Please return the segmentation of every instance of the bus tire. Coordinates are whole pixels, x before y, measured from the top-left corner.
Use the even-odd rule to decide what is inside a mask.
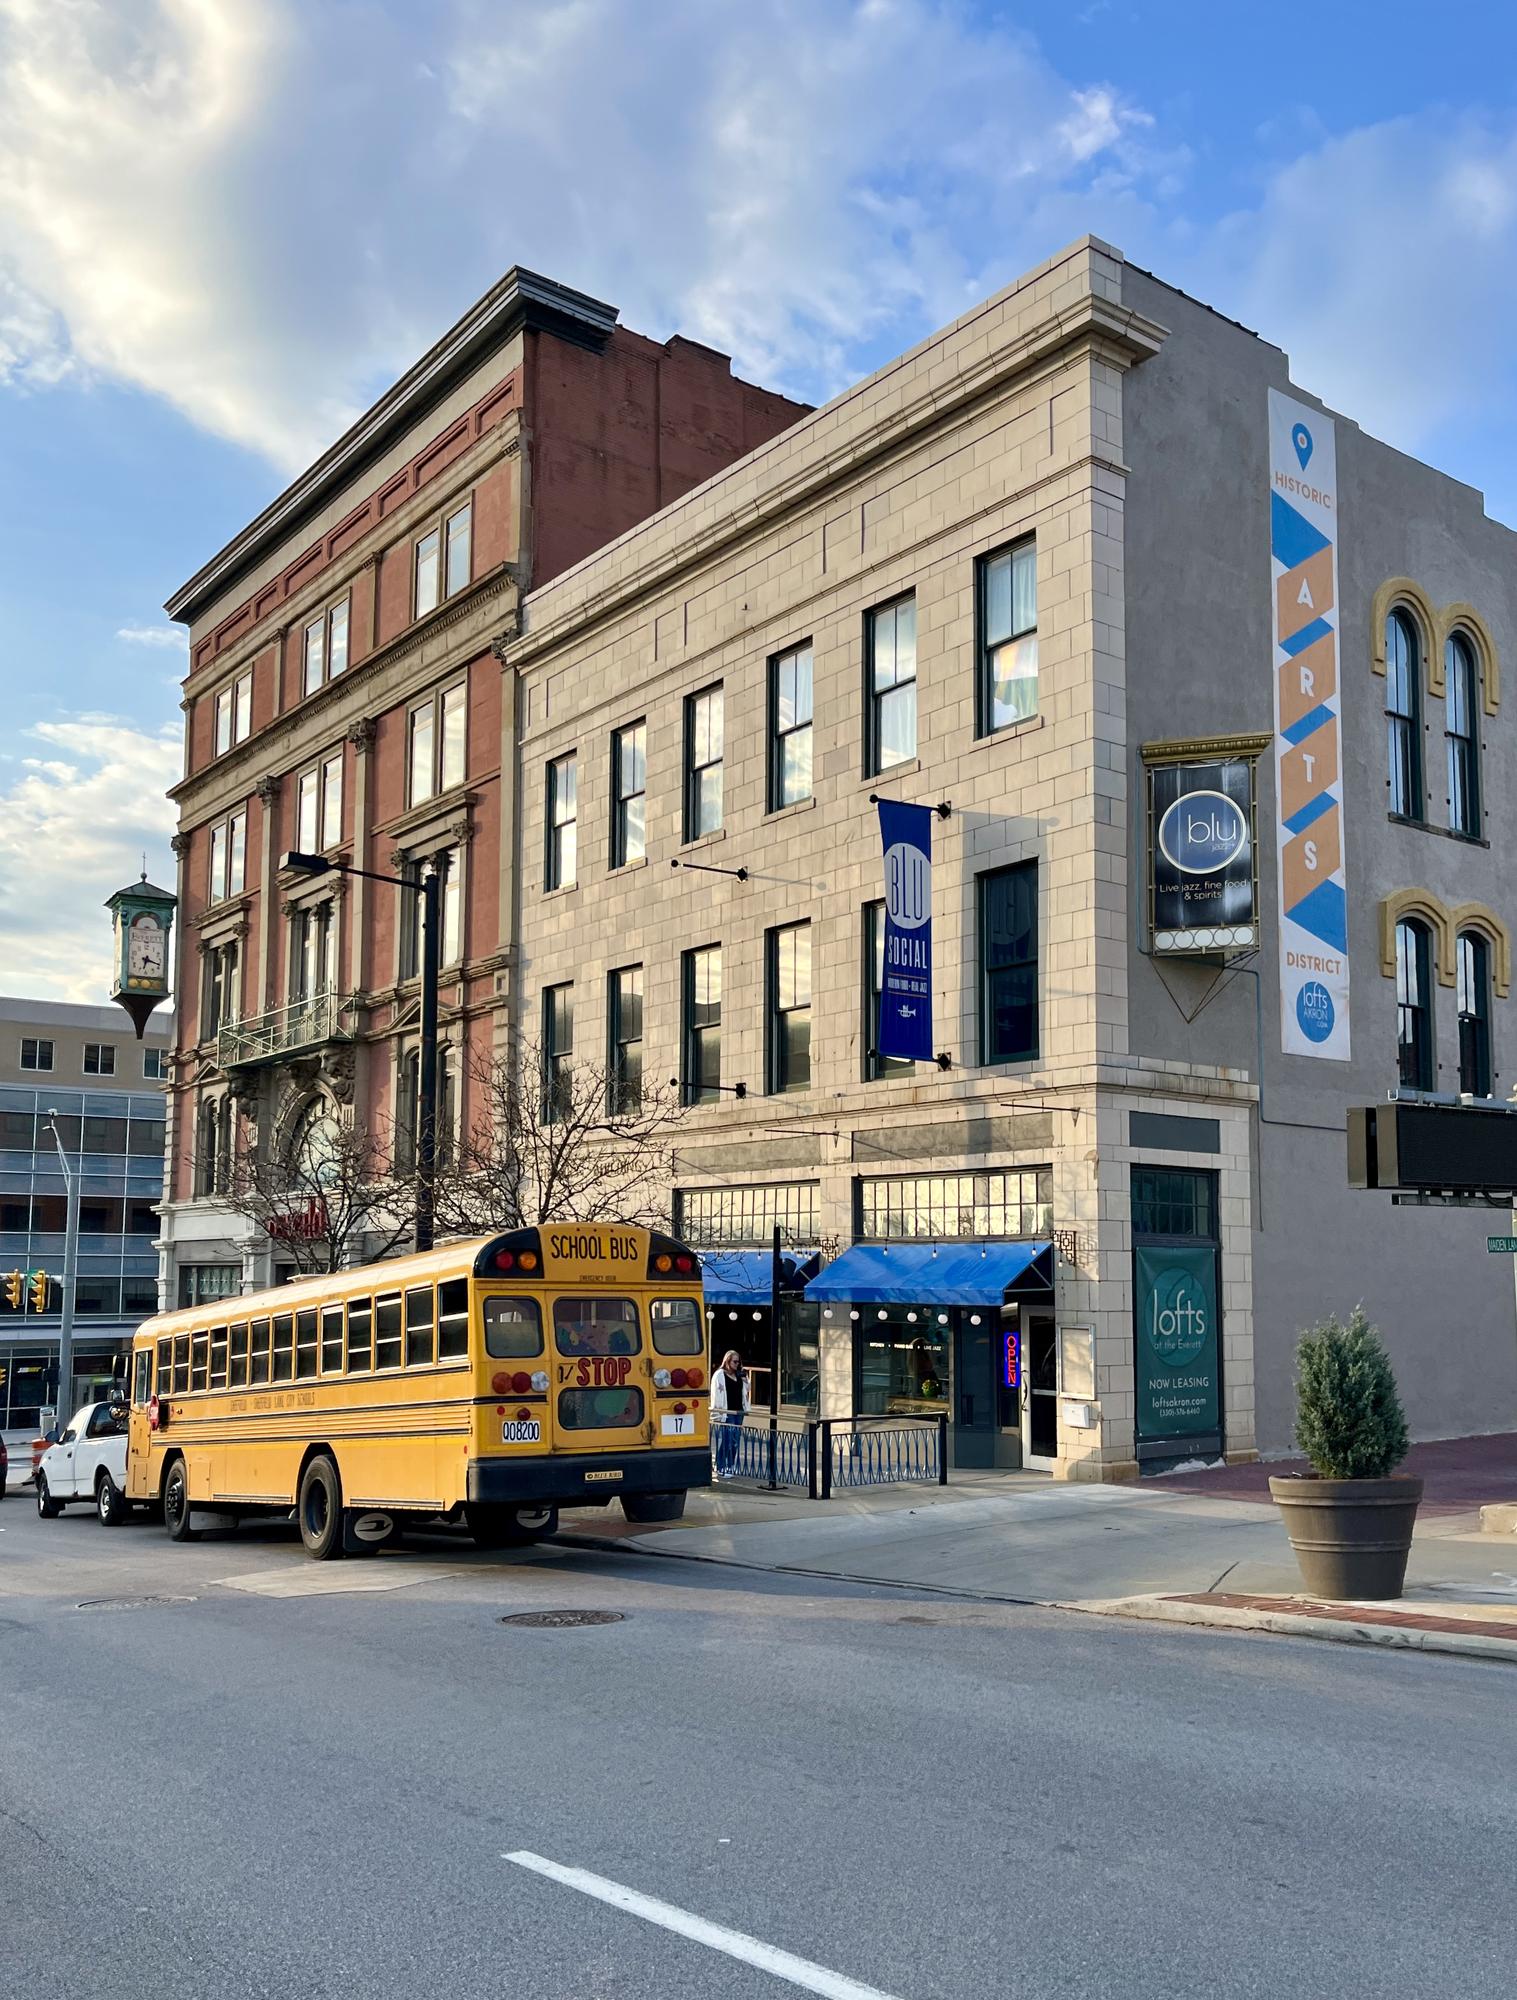
[[[175,1542],[183,1542],[199,1538],[191,1523],[191,1511],[187,1472],[183,1458],[175,1458],[170,1464],[165,1474],[162,1497],[163,1520],[168,1538]]]
[[[56,1519],[62,1513],[62,1504],[52,1498],[45,1475],[39,1472],[36,1476],[35,1484],[37,1512],[41,1519]]]
[[[329,1560],[341,1557],[344,1552],[344,1525],[339,1476],[334,1461],[324,1454],[311,1458],[301,1477],[296,1510],[302,1542],[307,1554],[314,1560]]]
[[[477,1547],[488,1550],[527,1546],[538,1540],[551,1537],[558,1532],[558,1509],[552,1506],[535,1508],[472,1503],[465,1506],[465,1520]]]
[[[95,1495],[97,1515],[101,1525],[109,1527],[120,1525],[126,1518],[129,1511],[129,1505],[108,1470],[102,1469],[97,1478]]]
[[[685,1513],[686,1494],[683,1489],[675,1492],[632,1494],[622,1496],[621,1503],[626,1521],[635,1524],[647,1524],[679,1521]]]

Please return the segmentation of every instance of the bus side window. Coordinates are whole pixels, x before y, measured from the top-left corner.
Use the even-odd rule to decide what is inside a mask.
[[[377,1296],[375,1303],[375,1369],[399,1368],[402,1357],[402,1313],[399,1292]]]
[[[204,1391],[207,1385],[209,1354],[209,1332],[202,1331],[192,1334],[190,1389],[196,1392]]]
[[[343,1371],[344,1307],[340,1304],[321,1308],[321,1370],[324,1375],[340,1375]]]
[[[161,1397],[169,1395],[171,1387],[171,1356],[172,1342],[170,1337],[162,1337],[157,1344],[156,1371],[156,1393]]]
[[[298,1311],[296,1315],[296,1378],[302,1380],[314,1378],[317,1373],[317,1313],[315,1307]]]
[[[145,1407],[152,1392],[152,1376],[153,1356],[151,1350],[145,1348],[137,1351],[134,1357],[134,1373],[133,1402],[136,1407]]]
[[[373,1304],[370,1298],[356,1298],[349,1301],[347,1367],[349,1372],[369,1372],[373,1366],[372,1343],[372,1324]]]
[[[227,1386],[228,1368],[228,1330],[225,1326],[212,1329],[210,1338],[209,1386],[212,1390],[223,1389]]]
[[[293,1374],[294,1323],[293,1315],[287,1312],[275,1315],[273,1321],[273,1357],[272,1380],[276,1382],[291,1381]]]
[[[175,1334],[173,1341],[172,1391],[176,1395],[186,1393],[189,1387],[189,1334]]]
[[[242,1323],[230,1327],[230,1362],[229,1385],[233,1389],[244,1388],[248,1385],[248,1324]]]
[[[267,1384],[270,1378],[270,1321],[266,1318],[251,1321],[250,1340],[250,1384],[255,1385]]]
[[[406,1366],[413,1367],[430,1365],[434,1359],[433,1320],[434,1316],[434,1294],[431,1286],[408,1289],[405,1294]]]
[[[438,1359],[462,1358],[468,1353],[469,1284],[466,1278],[443,1281],[439,1291]]]

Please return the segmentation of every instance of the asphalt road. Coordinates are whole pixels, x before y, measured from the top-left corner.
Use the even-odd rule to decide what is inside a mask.
[[[0,1511],[0,1923],[6,1991],[181,2000],[338,2000],[445,1995],[451,2000],[761,2000],[862,1987],[904,2000],[1294,1994],[1317,2000],[1441,1991],[1472,1999],[1511,1993],[1511,1857],[1517,1849],[1517,1683],[1501,1665],[1079,1617],[628,1555],[547,1548],[490,1559],[442,1536],[395,1556],[315,1566],[282,1528],[175,1547],[146,1522],[104,1531],[84,1512],[43,1524],[15,1489]],[[512,1861],[520,1851],[601,1878],[803,1959],[818,1972],[809,1988]],[[578,1630],[502,1626],[502,1614],[564,1608],[617,1611],[621,1621]]]

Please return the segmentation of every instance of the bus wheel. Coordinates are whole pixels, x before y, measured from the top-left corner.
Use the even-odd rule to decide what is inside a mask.
[[[108,1471],[102,1470],[97,1480],[96,1501],[98,1519],[103,1526],[120,1525],[129,1512],[128,1504]]]
[[[557,1507],[523,1508],[475,1503],[465,1507],[465,1519],[476,1545],[489,1550],[513,1547],[523,1547],[556,1534],[558,1527],[558,1511]]]
[[[343,1554],[343,1524],[340,1486],[336,1466],[328,1456],[318,1456],[310,1461],[302,1476],[297,1503],[297,1515],[302,1541],[307,1554],[317,1560],[335,1559]]]
[[[163,1490],[163,1517],[168,1538],[177,1543],[197,1538],[191,1526],[191,1512],[186,1468],[183,1459],[175,1459],[166,1474]]]
[[[678,1521],[685,1513],[686,1493],[682,1490],[676,1492],[623,1495],[621,1503],[625,1517],[629,1523],[646,1524]]]

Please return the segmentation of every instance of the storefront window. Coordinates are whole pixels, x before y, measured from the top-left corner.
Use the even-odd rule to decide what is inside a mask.
[[[855,1343],[858,1378],[857,1412],[862,1415],[935,1415],[948,1407],[950,1374],[949,1312],[931,1307],[893,1306],[860,1306]]]

